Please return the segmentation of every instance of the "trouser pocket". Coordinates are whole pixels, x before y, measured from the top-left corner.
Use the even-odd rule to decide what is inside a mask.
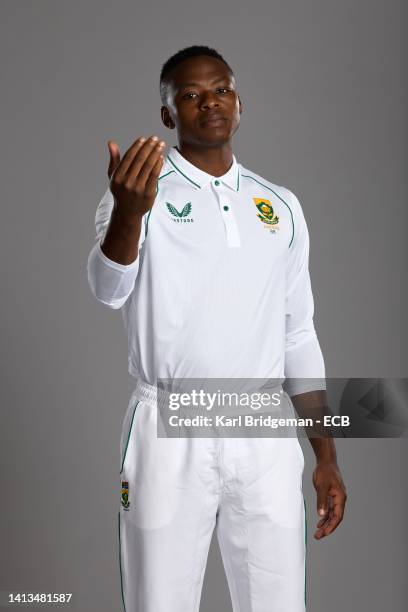
[[[121,440],[120,445],[120,465],[119,472],[121,476],[124,471],[132,436],[132,432],[134,428],[134,423],[136,416],[137,408],[141,401],[136,398],[132,397],[129,402],[128,408],[125,414],[122,426]]]

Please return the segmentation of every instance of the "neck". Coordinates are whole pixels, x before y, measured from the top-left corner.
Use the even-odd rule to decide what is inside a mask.
[[[177,147],[177,149],[182,156],[188,161],[203,171],[215,177],[222,176],[229,170],[233,162],[232,143],[230,142],[220,146],[204,148],[195,146],[187,143],[181,142]]]

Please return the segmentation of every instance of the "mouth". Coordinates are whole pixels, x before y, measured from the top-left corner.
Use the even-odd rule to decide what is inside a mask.
[[[216,127],[224,125],[226,121],[226,118],[219,115],[213,115],[203,120],[199,123],[203,126],[207,127]]]

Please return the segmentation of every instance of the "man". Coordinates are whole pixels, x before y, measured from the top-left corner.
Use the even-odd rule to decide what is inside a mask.
[[[216,50],[197,45],[178,52],[163,65],[160,81],[162,121],[167,128],[177,130],[178,144],[164,156],[164,142],[155,137],[137,139],[121,159],[117,143],[110,141],[109,187],[96,212],[97,241],[88,259],[88,279],[95,298],[112,309],[121,309],[129,341],[129,372],[138,380],[123,421],[120,468],[122,500],[119,516],[120,560],[123,602],[126,612],[198,612],[201,589],[212,531],[216,527],[234,612],[300,612],[305,610],[305,513],[301,484],[304,460],[297,438],[157,438],[157,379],[287,379],[288,391],[298,412],[325,403],[324,363],[313,323],[313,304],[308,267],[308,231],[299,201],[290,190],[274,184],[240,165],[232,153],[232,137],[238,128],[243,108],[230,66]],[[342,519],[346,497],[332,438],[311,439],[317,462],[313,476],[320,519],[315,536],[319,540],[333,532]]]

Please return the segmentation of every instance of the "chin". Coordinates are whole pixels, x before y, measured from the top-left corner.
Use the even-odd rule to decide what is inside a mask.
[[[202,146],[221,146],[226,144],[231,141],[232,135],[228,134],[222,134],[213,132],[215,133],[207,135],[200,137],[199,141]]]

